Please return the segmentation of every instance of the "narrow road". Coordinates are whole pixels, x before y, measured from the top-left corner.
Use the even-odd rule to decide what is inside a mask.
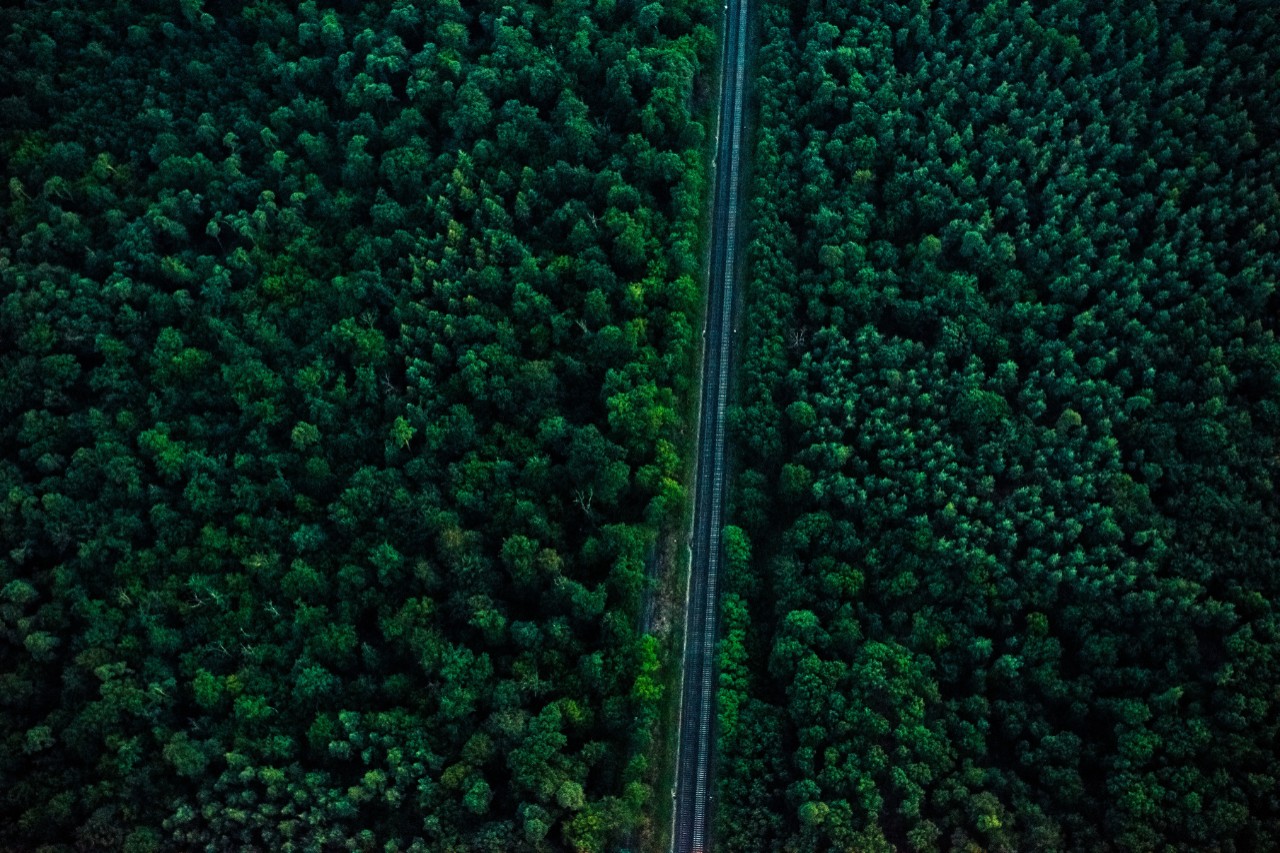
[[[729,0],[726,6],[710,253],[710,272],[704,349],[697,466],[686,616],[672,849],[676,853],[701,853],[708,850],[715,726],[715,656],[725,488],[726,405],[730,375],[732,319],[739,262],[740,182],[743,164],[747,22],[747,0]]]

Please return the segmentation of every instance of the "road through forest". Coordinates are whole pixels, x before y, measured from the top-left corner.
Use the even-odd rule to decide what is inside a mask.
[[[726,485],[725,416],[730,375],[731,338],[740,249],[740,188],[745,140],[745,89],[747,25],[747,0],[730,0],[726,6],[710,244],[708,302],[706,315],[690,569],[687,595],[672,848],[675,853],[699,853],[708,849],[712,782],[713,739],[715,732],[715,658],[719,575]]]

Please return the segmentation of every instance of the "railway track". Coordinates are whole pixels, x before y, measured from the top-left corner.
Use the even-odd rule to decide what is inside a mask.
[[[731,370],[733,316],[740,261],[741,178],[743,170],[747,53],[747,0],[730,0],[725,6],[724,44],[716,151],[708,294],[699,421],[697,469],[686,611],[672,847],[673,853],[701,853],[710,847],[715,721],[715,652],[717,639],[718,583],[721,564],[726,482],[726,412]]]

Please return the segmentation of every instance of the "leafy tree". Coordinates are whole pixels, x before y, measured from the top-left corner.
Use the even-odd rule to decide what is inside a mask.
[[[654,543],[678,524],[685,404],[690,389],[705,124],[714,3],[681,4],[680,16],[521,0],[497,10],[438,4],[189,3],[168,13],[139,4],[5,9],[1,61],[16,76],[0,102],[4,187],[0,265],[0,496],[3,741],[0,846],[24,849],[549,849],[574,843],[605,850],[645,833],[655,772],[642,759],[655,741],[667,644],[638,634]],[[617,109],[612,77],[624,82],[629,109]]]
[[[1274,781],[1274,685],[1269,600],[1275,596],[1275,334],[1270,287],[1257,285],[1277,267],[1274,207],[1248,207],[1273,181],[1277,152],[1255,134],[1274,125],[1275,91],[1260,84],[1273,51],[1230,4],[1128,9],[1076,0],[1054,3],[898,4],[876,7],[762,3],[749,294],[742,330],[734,520],[751,540],[750,560],[727,575],[722,648],[719,843],[729,849],[1275,849],[1276,804],[1252,787]]]

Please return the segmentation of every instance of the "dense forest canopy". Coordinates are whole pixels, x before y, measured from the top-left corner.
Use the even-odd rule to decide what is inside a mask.
[[[604,850],[642,832],[653,796],[646,756],[662,691],[654,640],[640,625],[647,553],[683,502],[678,455],[696,340],[699,225],[716,6],[703,0],[495,2],[52,2],[4,10],[0,152],[6,179],[0,259],[0,847],[55,850],[255,849]]]
[[[1083,0],[844,3],[761,0],[758,145],[738,429],[740,460],[722,639],[719,841],[724,850],[1246,851],[1276,849],[1280,833],[1280,613],[1280,506],[1280,346],[1276,339],[1280,261],[1280,25],[1267,3]]]
[[[644,615],[656,542],[681,524],[696,346],[718,2],[681,0],[111,2],[49,1],[0,10],[0,156],[6,184],[0,230],[0,848],[28,850],[613,850],[653,843],[660,791],[652,761],[671,666]],[[1223,0],[897,0],[885,3],[758,0],[751,238],[734,428],[737,466],[720,641],[718,846],[726,851],[1244,851],[1278,849],[1280,792],[1280,470],[1280,22],[1275,11]]]

